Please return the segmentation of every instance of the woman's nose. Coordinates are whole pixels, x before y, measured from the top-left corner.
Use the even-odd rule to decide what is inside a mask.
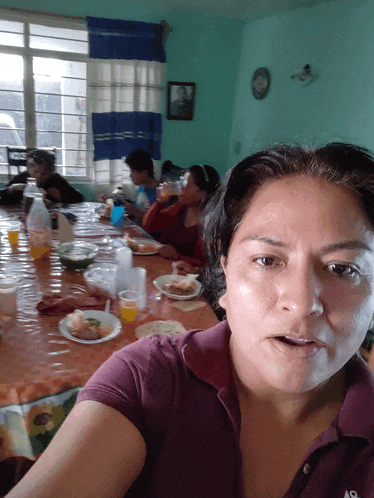
[[[314,314],[318,316],[323,313],[323,305],[321,299],[321,283],[315,273],[312,269],[295,271],[288,269],[283,273],[281,282],[278,288],[279,292],[278,304],[283,311],[292,313],[300,318],[304,318]]]

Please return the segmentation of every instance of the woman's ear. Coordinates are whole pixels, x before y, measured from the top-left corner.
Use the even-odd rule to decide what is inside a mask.
[[[225,291],[225,293],[219,298],[218,302],[220,306],[224,309],[226,309],[227,299],[227,291]],[[225,256],[221,256],[220,261],[221,266],[226,277],[226,268],[227,260]]]

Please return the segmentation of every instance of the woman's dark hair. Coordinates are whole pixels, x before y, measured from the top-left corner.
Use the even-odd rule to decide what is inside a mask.
[[[27,150],[26,159],[33,159],[35,163],[41,165],[45,166],[46,170],[50,172],[55,172],[55,155],[52,151],[37,149]]]
[[[220,181],[220,177],[218,173],[215,168],[209,165],[193,165],[187,169],[193,177],[194,182],[197,187],[202,191],[206,193],[206,197],[205,204],[207,204],[210,199],[217,189]]]
[[[154,178],[154,173],[153,162],[151,156],[146,151],[139,149],[132,151],[126,158],[125,162],[131,169],[138,172],[147,171],[150,177]]]
[[[354,145],[336,142],[317,149],[300,146],[280,145],[265,149],[246,158],[228,171],[215,194],[206,207],[204,215],[204,243],[208,261],[203,281],[204,294],[215,309],[222,313],[217,300],[224,294],[226,287],[225,278],[220,262],[221,256],[227,257],[231,242],[254,194],[264,184],[287,177],[303,175],[314,178],[320,178],[350,190],[357,196],[374,229],[374,157],[369,150]]]

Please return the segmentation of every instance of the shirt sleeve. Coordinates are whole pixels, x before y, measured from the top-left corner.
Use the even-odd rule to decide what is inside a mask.
[[[61,202],[64,204],[70,204],[83,202],[84,198],[82,194],[72,187],[67,181],[67,180],[57,173],[54,173],[43,187],[48,191],[48,188],[54,187],[60,192],[61,196]],[[47,193],[47,198],[53,201],[57,200]]]
[[[155,201],[148,210],[145,214],[143,218],[142,225],[144,229],[150,232],[157,232],[162,231],[172,223],[177,217],[179,213],[183,208],[184,206],[178,202],[173,203],[172,205],[164,209],[162,205],[157,201]]]
[[[150,434],[154,433],[155,425],[166,419],[166,415],[160,417],[160,412],[167,414],[171,408],[173,384],[170,366],[166,360],[159,342],[154,335],[137,341],[116,352],[94,373],[78,396],[77,403],[86,400],[93,400],[114,408],[131,421],[140,432],[147,443]]]

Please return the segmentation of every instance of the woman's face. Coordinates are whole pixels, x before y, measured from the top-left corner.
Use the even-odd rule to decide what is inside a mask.
[[[29,173],[32,177],[36,179],[36,182],[38,187],[42,187],[51,175],[51,171],[46,168],[45,165],[36,163],[32,158],[27,160],[27,168]]]
[[[182,183],[182,192],[179,196],[178,199],[182,204],[187,205],[200,204],[205,200],[206,194],[204,191],[200,190],[198,186],[195,184],[193,175],[188,171],[184,176]]]
[[[228,289],[219,302],[226,311],[232,333],[230,347],[234,365],[261,386],[294,393],[305,392],[322,385],[344,366],[359,348],[372,322],[374,311],[374,231],[356,198],[350,191],[321,180],[301,176],[274,181],[267,184],[256,192],[232,241],[227,258],[223,263]]]

